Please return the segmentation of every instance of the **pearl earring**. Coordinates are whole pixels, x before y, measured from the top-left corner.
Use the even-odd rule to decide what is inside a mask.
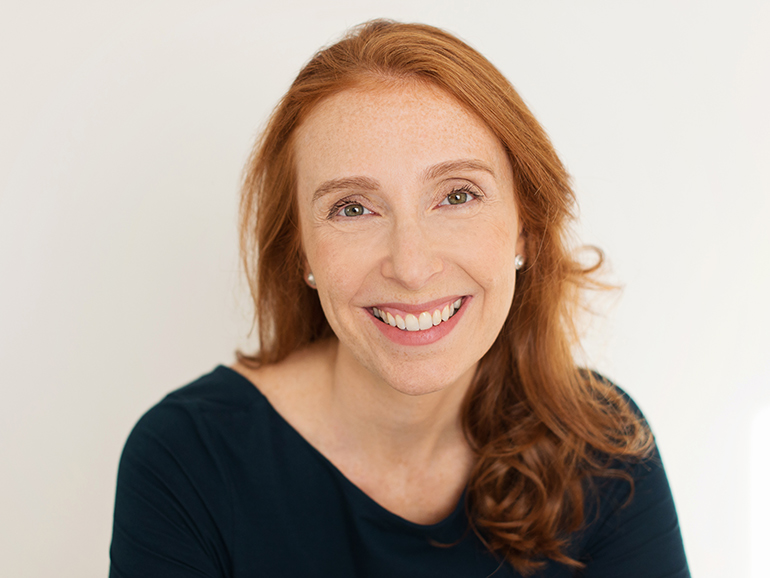
[[[523,266],[525,262],[524,258],[521,254],[517,254],[515,257],[514,262],[515,268],[516,270],[520,270]]]
[[[315,278],[312,272],[311,272],[307,274],[306,278],[307,282],[312,288],[316,288],[317,287],[316,283]]]

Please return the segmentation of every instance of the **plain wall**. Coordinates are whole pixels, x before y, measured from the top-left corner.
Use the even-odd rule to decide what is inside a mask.
[[[350,26],[377,16],[435,24],[456,33],[480,50],[509,77],[545,127],[572,174],[581,207],[579,235],[607,251],[613,279],[625,286],[622,293],[598,304],[603,312],[590,327],[586,347],[588,360],[633,395],[653,425],[667,467],[694,576],[702,578],[760,576],[758,547],[770,510],[764,491],[770,447],[768,420],[770,401],[770,122],[770,3],[759,1],[416,1],[291,0],[280,3],[181,0],[114,2],[4,1],[0,21],[0,387],[0,575],[13,578],[106,576],[115,480],[121,447],[137,418],[165,394],[221,363],[231,363],[235,347],[248,344],[251,310],[239,273],[235,221],[240,172],[260,126],[306,59]]]

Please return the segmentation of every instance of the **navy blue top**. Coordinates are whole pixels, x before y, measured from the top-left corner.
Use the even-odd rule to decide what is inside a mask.
[[[110,578],[186,578],[333,577],[337,578],[518,577],[518,572],[489,552],[469,528],[462,498],[448,518],[431,526],[412,523],[384,509],[360,490],[280,416],[252,383],[235,371],[220,365],[211,373],[170,394],[140,419],[128,439],[120,462],[111,550]],[[595,578],[685,578],[689,576],[673,501],[662,465],[657,457],[629,467],[636,483],[633,501],[623,508],[630,488],[626,481],[611,479],[599,480],[599,500],[587,499],[587,527],[574,536],[570,553],[588,565],[578,572],[553,562],[534,576],[549,578],[576,576]]]

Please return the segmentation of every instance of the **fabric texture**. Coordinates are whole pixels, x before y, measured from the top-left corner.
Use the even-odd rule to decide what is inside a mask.
[[[234,370],[220,366],[211,373],[169,395],[141,418],[129,437],[120,460],[111,551],[110,578],[186,578],[333,577],[337,578],[518,577],[518,572],[488,551],[468,526],[463,499],[446,519],[434,525],[417,525],[385,510],[360,490],[280,416],[256,387]],[[548,578],[579,576],[587,578],[689,578],[675,507],[663,468],[657,455],[646,462],[628,466],[636,484],[633,498],[628,505],[629,483],[614,479],[597,480],[598,499],[586,500],[588,526],[572,538],[571,553],[587,564],[580,572],[552,562],[534,576]]]

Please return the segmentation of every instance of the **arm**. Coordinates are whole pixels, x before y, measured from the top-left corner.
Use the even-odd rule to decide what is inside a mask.
[[[225,545],[228,513],[226,482],[215,451],[205,433],[205,424],[193,410],[166,400],[151,410],[136,425],[125,446],[119,466],[112,542],[110,552],[111,561],[110,578],[223,578],[229,575],[229,556]]]
[[[604,482],[613,489],[601,500],[599,515],[585,549],[582,561],[588,565],[580,575],[585,578],[686,578],[690,577],[672,494],[657,450],[652,457],[629,468],[629,472],[634,479],[634,491],[631,501],[627,503],[631,487],[625,480],[613,480]]]

